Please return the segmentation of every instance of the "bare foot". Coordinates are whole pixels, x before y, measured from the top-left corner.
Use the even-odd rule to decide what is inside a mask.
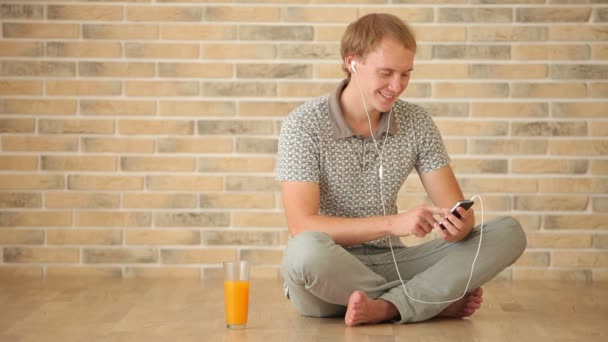
[[[347,310],[345,316],[345,324],[348,326],[354,326],[363,324],[376,323],[382,322],[391,319],[398,315],[398,309],[391,303],[382,299],[372,299],[367,296],[367,294],[361,291],[354,291],[351,295],[348,302]]]
[[[482,288],[477,288],[476,290],[450,305],[439,314],[438,317],[455,317],[459,318],[472,316],[478,308],[479,309],[483,300],[482,296],[483,292]]]

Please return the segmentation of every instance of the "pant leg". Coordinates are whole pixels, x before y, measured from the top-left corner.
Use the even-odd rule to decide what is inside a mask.
[[[353,254],[334,242],[329,235],[319,232],[303,232],[288,241],[281,269],[283,277],[288,289],[289,297],[297,311],[302,315],[317,317],[327,317],[344,315],[350,295],[356,290],[362,290],[368,293],[373,293],[376,297],[386,290],[379,287],[387,283],[386,279],[374,272],[365,263],[367,256]]]
[[[443,301],[461,296],[465,288],[470,275],[472,262],[478,247],[481,232],[479,226],[465,239],[456,243],[449,243],[439,239],[414,247],[395,249],[395,256],[408,293],[411,297],[429,302]],[[511,217],[502,217],[484,224],[481,247],[468,290],[470,292],[484,284],[517,260],[524,250],[527,242],[524,231],[518,221]],[[400,312],[400,323],[422,321],[437,315],[452,303],[438,304],[427,304],[414,301],[406,296],[399,280],[397,285],[378,297],[393,303]],[[390,282],[397,278],[391,252],[371,257],[374,264],[370,267]]]

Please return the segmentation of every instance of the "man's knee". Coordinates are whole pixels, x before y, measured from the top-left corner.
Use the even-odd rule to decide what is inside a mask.
[[[322,265],[326,264],[329,250],[335,243],[327,233],[308,231],[299,234],[289,240],[285,251],[282,268],[284,275],[292,275],[297,274],[299,278],[308,272],[319,269]]]
[[[519,221],[513,217],[509,216],[505,216],[497,219],[492,222],[493,237],[498,244],[504,245],[506,252],[507,250],[513,259],[513,263],[523,253],[527,246],[527,240],[526,235]]]

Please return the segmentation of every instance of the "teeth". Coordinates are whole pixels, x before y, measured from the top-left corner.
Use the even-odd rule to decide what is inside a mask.
[[[388,99],[393,99],[394,97],[393,96],[389,96],[384,94],[380,92],[380,94],[384,97]]]

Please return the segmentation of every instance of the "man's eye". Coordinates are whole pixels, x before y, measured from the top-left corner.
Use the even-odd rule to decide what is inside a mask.
[[[380,75],[386,77],[390,76],[390,72],[381,72]]]

